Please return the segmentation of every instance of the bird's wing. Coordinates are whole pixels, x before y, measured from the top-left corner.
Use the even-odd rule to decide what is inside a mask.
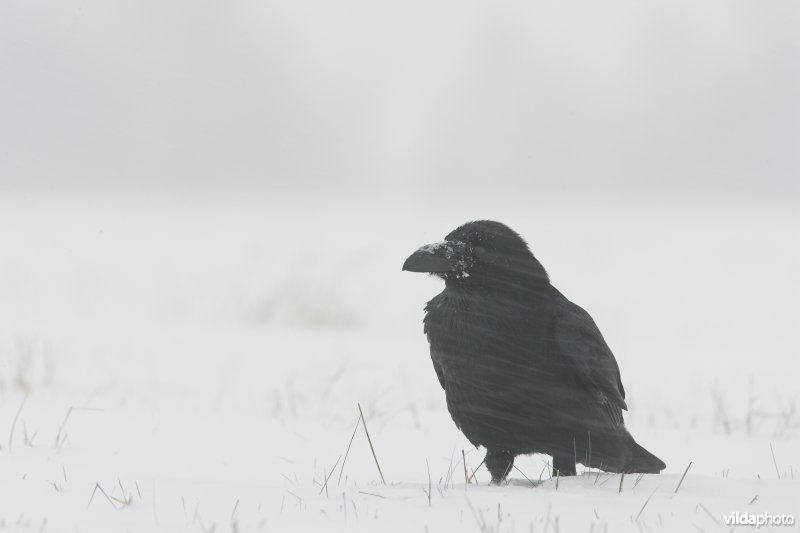
[[[443,370],[438,360],[440,358],[431,341],[430,325],[431,313],[436,308],[440,307],[445,299],[444,291],[425,304],[425,317],[423,321],[423,331],[426,336],[431,347],[430,351],[431,359],[439,381],[442,388],[445,389],[445,380]]]
[[[445,389],[445,381],[443,371],[441,365],[437,361],[437,357],[434,350],[431,348],[431,359],[439,381],[442,388]]]
[[[559,352],[578,379],[586,388],[594,394],[597,401],[607,406],[612,418],[621,420],[621,409],[627,410],[624,388],[621,381],[619,368],[614,356],[590,315],[577,305],[571,303],[557,314],[554,320],[554,336]]]

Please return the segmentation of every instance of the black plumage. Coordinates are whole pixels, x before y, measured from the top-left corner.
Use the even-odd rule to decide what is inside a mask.
[[[505,225],[492,221],[469,222],[448,234],[444,242],[423,246],[407,259],[402,270],[431,273],[445,280],[445,289],[425,305],[424,330],[428,338],[433,366],[446,395],[447,406],[455,423],[473,445],[487,448],[485,463],[495,483],[504,479],[512,467],[515,455],[541,453],[552,455],[554,475],[574,475],[576,463],[613,472],[659,473],[666,465],[635,442],[624,426],[622,410],[627,410],[624,390],[616,360],[590,315],[551,286],[547,273],[520,236]]]

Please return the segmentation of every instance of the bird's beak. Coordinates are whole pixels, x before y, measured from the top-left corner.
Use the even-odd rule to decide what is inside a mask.
[[[441,273],[454,272],[458,270],[460,264],[463,267],[464,243],[445,241],[426,245],[420,248],[407,258],[402,267],[403,271],[434,273]]]

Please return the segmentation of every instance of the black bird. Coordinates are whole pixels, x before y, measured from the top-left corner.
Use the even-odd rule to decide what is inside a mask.
[[[448,409],[457,426],[473,445],[486,447],[485,464],[496,484],[506,478],[517,455],[539,453],[553,456],[553,475],[575,475],[577,463],[615,473],[659,473],[666,464],[636,443],[624,426],[622,411],[628,408],[617,362],[590,315],[551,285],[547,273],[520,235],[501,223],[487,220],[466,223],[447,235],[444,242],[422,246],[405,261],[402,270],[430,273],[445,280],[445,289],[425,305],[424,331],[428,338],[433,365],[445,393]]]

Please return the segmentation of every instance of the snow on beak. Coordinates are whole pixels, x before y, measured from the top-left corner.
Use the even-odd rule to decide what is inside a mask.
[[[444,241],[442,242],[429,244],[421,247],[405,260],[402,271],[433,273],[441,273],[456,272],[463,269],[465,264],[464,256],[465,244],[461,242]]]

